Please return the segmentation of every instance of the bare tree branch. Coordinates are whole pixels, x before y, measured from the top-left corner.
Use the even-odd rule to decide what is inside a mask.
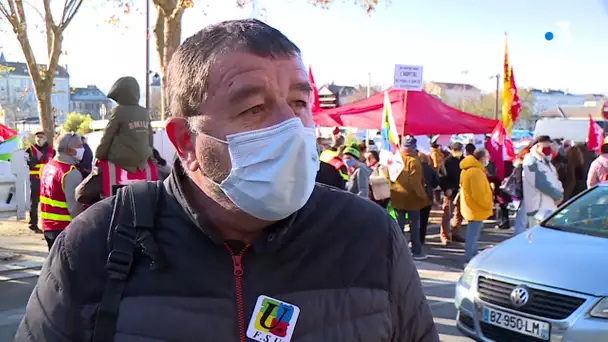
[[[44,21],[46,29],[45,31],[47,48],[47,56],[49,60],[52,52],[52,43],[55,29],[55,25],[51,10],[50,1],[52,0],[43,0],[44,9],[45,13]]]
[[[62,20],[59,24],[60,29],[63,31],[68,26],[75,16],[82,5],[83,4],[83,0],[69,0],[69,5],[64,7],[64,12],[62,16]],[[68,0],[66,0],[67,3]]]
[[[10,10],[11,9],[7,9],[4,4],[0,2],[0,13],[4,16],[11,26],[14,26],[14,24]],[[12,0],[7,0],[10,1]]]

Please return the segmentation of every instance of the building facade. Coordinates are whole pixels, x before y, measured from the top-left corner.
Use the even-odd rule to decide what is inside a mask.
[[[332,83],[321,86],[318,90],[320,106],[323,109],[333,108],[341,106],[350,103],[349,98],[357,93],[357,88],[350,86],[342,86],[336,85]]]
[[[88,85],[87,87],[81,88],[70,88],[70,111],[90,115],[93,120],[107,119],[109,116],[109,112],[113,102],[100,90],[94,85]]]
[[[15,122],[39,117],[37,102],[32,81],[25,63],[6,61],[3,54],[0,54],[0,64],[5,71],[0,76],[0,103],[5,113],[5,120],[6,124],[11,125]],[[64,115],[70,111],[69,77],[67,66],[58,66],[55,74],[53,91],[51,97],[51,102],[56,116]],[[46,69],[46,65],[40,65],[40,69]]]
[[[469,84],[468,84],[437,82],[426,82],[423,87],[425,91],[446,103],[452,106],[455,106],[464,102],[471,101],[475,102],[480,100],[482,94],[481,90]]]

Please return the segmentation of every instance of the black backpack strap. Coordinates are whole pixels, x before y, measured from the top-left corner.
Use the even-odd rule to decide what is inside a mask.
[[[92,342],[113,342],[119,310],[127,278],[131,272],[136,252],[140,249],[152,259],[152,266],[156,269],[165,265],[164,259],[154,241],[150,231],[154,228],[157,204],[162,186],[161,182],[138,182],[128,186],[121,188],[116,195],[111,224],[111,229],[108,241],[110,252],[107,259],[106,268],[108,272],[108,277],[102,297],[97,311]]]

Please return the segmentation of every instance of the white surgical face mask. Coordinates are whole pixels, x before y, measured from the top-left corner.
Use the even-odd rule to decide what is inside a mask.
[[[46,139],[44,138],[37,138],[35,139],[36,145],[41,146],[45,144],[46,143]]]
[[[277,221],[287,217],[303,207],[310,197],[314,188],[316,176],[319,166],[315,130],[311,128],[304,127],[300,119],[294,118],[285,121],[273,126],[257,130],[228,135],[225,141],[209,136],[207,137],[228,145],[232,168],[227,178],[218,184],[213,181],[235,205],[243,211],[262,220]]]
[[[79,161],[80,161],[84,158],[83,157],[85,150],[82,146],[81,148],[77,148],[75,149],[76,153],[75,158],[76,159]]]

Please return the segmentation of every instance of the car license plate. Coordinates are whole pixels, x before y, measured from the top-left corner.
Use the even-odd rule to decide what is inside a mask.
[[[487,323],[526,335],[535,337],[546,340],[549,340],[550,336],[550,324],[548,323],[523,317],[502,311],[493,309],[488,307],[484,307],[482,321]]]

